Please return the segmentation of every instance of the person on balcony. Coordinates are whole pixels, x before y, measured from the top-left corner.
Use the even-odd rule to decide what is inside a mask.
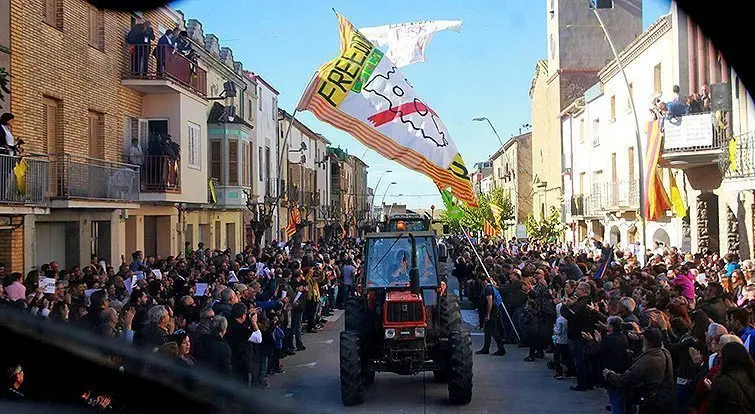
[[[157,61],[157,72],[158,76],[162,75],[165,70],[165,66],[168,55],[172,54],[174,50],[175,46],[173,30],[167,29],[164,34],[158,41],[157,46],[154,53],[156,57]]]
[[[144,164],[144,154],[141,148],[138,138],[133,138],[131,141],[131,147],[129,148],[128,159],[130,164],[141,166]]]
[[[707,85],[702,85],[699,94],[702,110],[703,112],[707,112],[711,111],[711,96]]]
[[[151,46],[151,42],[156,38],[150,21],[137,22],[132,28],[127,35],[127,42],[133,47],[131,53],[131,67],[132,73],[141,76],[146,76],[148,72],[149,60]]]
[[[11,113],[5,113],[0,116],[0,154],[13,156],[16,155],[16,144],[11,129],[13,125],[14,115]]]

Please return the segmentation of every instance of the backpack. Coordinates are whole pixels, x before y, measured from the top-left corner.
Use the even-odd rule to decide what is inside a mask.
[[[492,288],[494,305],[497,309],[503,305],[502,297],[499,290],[491,283],[487,284]]]

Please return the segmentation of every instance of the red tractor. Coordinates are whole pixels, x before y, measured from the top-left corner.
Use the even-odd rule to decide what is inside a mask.
[[[401,225],[398,231],[366,235],[362,277],[358,280],[355,294],[346,300],[345,329],[340,335],[340,373],[342,402],[345,406],[363,403],[365,387],[374,383],[376,372],[391,372],[401,375],[415,375],[424,371],[432,371],[437,382],[448,382],[449,399],[452,404],[469,404],[472,396],[472,343],[470,333],[462,328],[459,298],[446,291],[447,258],[445,245],[437,244],[434,233],[426,231],[404,233]]]

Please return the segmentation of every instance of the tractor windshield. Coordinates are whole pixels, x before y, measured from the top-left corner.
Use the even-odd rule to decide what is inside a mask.
[[[409,270],[411,266],[411,240],[407,237],[403,237],[397,241],[396,238],[370,238],[367,242],[367,258],[365,270],[367,287],[372,288],[409,286]],[[416,237],[417,251],[417,261],[420,277],[420,287],[437,287],[438,278],[435,264],[436,260],[432,237]]]

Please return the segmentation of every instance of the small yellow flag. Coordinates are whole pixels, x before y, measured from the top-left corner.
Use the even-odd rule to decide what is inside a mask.
[[[13,170],[16,180],[16,184],[18,192],[22,195],[25,194],[25,177],[28,167],[27,160],[22,158],[20,162],[17,163]]]
[[[738,168],[736,159],[737,145],[735,138],[730,138],[728,145],[728,152],[730,165],[729,170],[733,172],[737,172]]]
[[[670,197],[672,206],[672,211],[677,217],[684,218],[687,214],[687,210],[673,174],[669,168],[670,193]]]

